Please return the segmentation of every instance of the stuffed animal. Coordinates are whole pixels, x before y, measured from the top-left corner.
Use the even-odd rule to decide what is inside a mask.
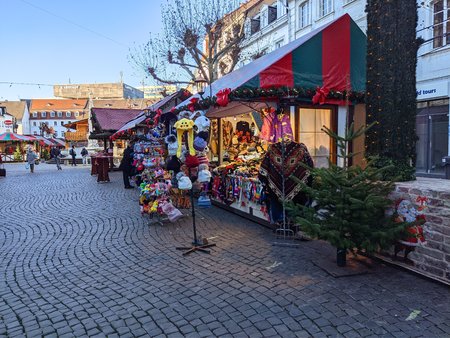
[[[194,124],[194,121],[184,118],[175,123],[174,127],[176,128],[177,132],[177,138],[178,144],[177,155],[180,159],[182,152],[182,138],[184,133],[187,132],[188,134],[188,138],[189,154],[193,156],[195,155],[195,150],[193,146],[194,136],[194,132],[193,128]]]
[[[195,119],[195,125],[197,128],[197,132],[208,131],[210,127],[210,119],[205,116],[199,116],[199,117]]]

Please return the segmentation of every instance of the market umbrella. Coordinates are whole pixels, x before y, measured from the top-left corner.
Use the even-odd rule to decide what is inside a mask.
[[[5,132],[5,133],[0,134],[0,142],[3,141],[29,141],[33,139],[27,136],[21,135],[14,133],[9,132]]]

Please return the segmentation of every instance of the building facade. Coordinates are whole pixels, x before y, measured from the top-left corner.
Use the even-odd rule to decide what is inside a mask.
[[[54,96],[57,97],[69,99],[125,99],[144,98],[144,93],[140,90],[121,82],[116,83],[83,84],[71,84],[55,85],[53,86]]]
[[[154,102],[156,102],[162,99],[166,96],[174,93],[178,91],[180,89],[175,85],[151,85],[145,86],[145,85],[139,88],[144,94],[144,98],[152,100]]]
[[[87,104],[88,100],[84,99],[79,100],[63,99],[34,99],[31,101],[30,114],[30,135],[40,135],[46,137],[51,137],[64,138],[66,132],[71,131],[63,125],[69,124],[75,121],[85,119],[88,117]]]
[[[7,119],[3,117],[3,126],[5,127],[5,131],[9,131],[14,132],[20,134],[30,134],[30,130],[29,113],[28,105],[26,101],[0,101],[0,106],[6,114],[11,117]],[[4,124],[6,120],[6,125]]]
[[[429,0],[425,1],[417,1],[419,20],[416,35],[424,40],[418,52],[417,77],[417,99],[418,103],[417,130],[418,139],[417,146],[417,174],[438,177],[444,177],[443,157],[450,155],[450,134],[449,111],[450,81],[450,2],[446,0]],[[242,44],[243,52],[239,66],[249,63],[257,58],[282,46],[343,15],[347,12],[363,31],[367,31],[367,16],[365,12],[366,0],[262,0],[250,11],[246,23],[246,38]]]

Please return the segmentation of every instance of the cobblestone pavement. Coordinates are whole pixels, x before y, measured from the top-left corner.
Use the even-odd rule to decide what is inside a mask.
[[[7,177],[0,180],[0,336],[59,337],[118,337],[147,336],[156,337],[360,337],[450,337],[450,292],[449,288],[387,266],[379,265],[370,274],[343,278],[333,278],[312,263],[310,259],[323,254],[326,245],[320,242],[299,242],[299,248],[273,246],[274,237],[271,231],[234,215],[215,208],[199,211],[198,219],[200,234],[213,238],[217,245],[211,255],[197,253],[184,257],[173,248],[191,241],[191,218],[163,226],[149,226],[138,212],[137,190],[123,190],[120,173],[112,173],[112,183],[98,184],[86,168],[64,168],[58,172],[53,166],[39,165],[34,174],[27,173],[22,165],[7,165]],[[416,319],[406,321],[413,310],[420,310]]]

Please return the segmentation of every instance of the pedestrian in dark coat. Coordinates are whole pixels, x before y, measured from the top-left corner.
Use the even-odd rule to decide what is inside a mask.
[[[133,152],[133,148],[132,144],[128,144],[127,148],[124,151],[122,159],[119,167],[122,171],[123,175],[124,186],[126,190],[127,189],[133,188],[131,187],[129,179],[132,173]]]
[[[73,145],[69,152],[70,156],[71,154],[72,160],[72,166],[76,166],[76,153],[75,148]]]

